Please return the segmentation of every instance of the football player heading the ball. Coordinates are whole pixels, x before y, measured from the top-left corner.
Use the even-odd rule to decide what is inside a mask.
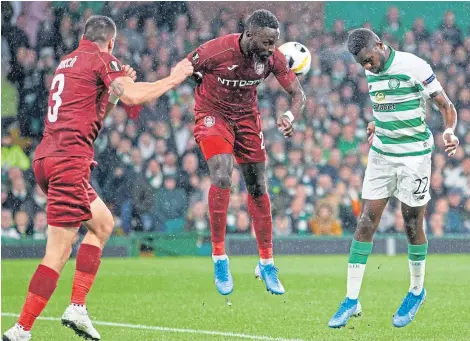
[[[278,117],[278,127],[285,137],[292,136],[294,119],[300,116],[305,102],[305,95],[295,74],[288,66],[285,56],[275,46],[280,34],[278,19],[268,10],[256,10],[249,18],[244,32],[240,34],[231,34],[206,42],[186,56],[192,63],[199,83],[195,90],[195,123],[194,136],[208,164],[212,183],[208,199],[214,266],[214,276],[216,287],[220,294],[227,295],[233,291],[233,281],[230,271],[224,244],[234,156],[241,168],[248,192],[248,210],[252,220],[256,236],[260,260],[255,269],[256,274],[264,280],[267,290],[274,294],[283,294],[285,291],[278,277],[278,269],[274,266],[273,255],[271,205],[267,190],[265,167],[266,156],[260,116],[257,106],[257,86],[272,73],[292,98],[291,109]]]

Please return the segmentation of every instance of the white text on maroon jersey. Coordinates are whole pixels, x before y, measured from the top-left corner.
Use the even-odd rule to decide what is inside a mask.
[[[73,57],[75,58],[69,58],[62,61],[61,62],[58,67],[57,69],[60,69],[73,67],[73,66],[77,60],[77,56]]]
[[[218,82],[224,85],[235,87],[242,87],[249,86],[258,85],[265,79],[251,80],[233,80],[223,79],[219,77],[217,77]]]

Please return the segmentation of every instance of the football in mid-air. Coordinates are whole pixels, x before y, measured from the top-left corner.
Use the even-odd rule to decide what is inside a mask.
[[[307,74],[310,69],[311,65],[311,53],[304,45],[297,42],[286,42],[278,48],[286,57],[289,68],[297,75],[303,75]]]

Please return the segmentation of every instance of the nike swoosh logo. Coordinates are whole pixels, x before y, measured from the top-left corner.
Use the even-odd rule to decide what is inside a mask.
[[[232,70],[236,68],[237,67],[239,66],[237,65],[232,65],[231,67],[227,67],[227,69],[231,71]]]

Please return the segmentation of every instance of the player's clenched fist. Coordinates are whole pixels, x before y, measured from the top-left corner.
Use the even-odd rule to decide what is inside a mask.
[[[454,135],[453,129],[449,128],[443,133],[443,139],[445,147],[445,150],[448,155],[451,156],[455,155],[456,151],[457,148],[459,144],[459,140],[457,136]]]
[[[185,58],[177,64],[175,66],[171,71],[171,77],[172,77],[179,83],[183,82],[187,77],[192,75],[194,71],[192,64],[189,60]]]
[[[123,65],[123,68],[127,75],[128,76],[134,81],[135,81],[137,77],[136,76],[136,71],[129,65]]]
[[[287,116],[283,115],[281,115],[278,119],[277,124],[278,128],[281,133],[283,133],[284,137],[289,137],[292,135],[293,131],[293,126],[292,122]]]

